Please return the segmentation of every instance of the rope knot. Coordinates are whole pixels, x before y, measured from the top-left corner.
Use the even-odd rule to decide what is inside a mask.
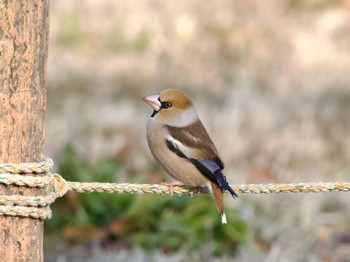
[[[28,217],[39,219],[47,219],[51,218],[52,214],[50,206],[58,197],[62,197],[68,191],[69,187],[67,182],[63,177],[58,174],[51,174],[50,171],[53,167],[54,163],[52,159],[46,158],[44,161],[40,162],[13,164],[14,163],[0,164],[0,183],[7,185],[25,186],[31,188],[45,188],[46,195],[42,196],[4,195],[0,196],[0,215]],[[38,174],[44,175],[39,177]]]
[[[55,194],[56,198],[59,198],[65,195],[69,189],[69,186],[66,180],[60,175],[56,173],[54,174],[52,174],[52,187],[53,191]]]

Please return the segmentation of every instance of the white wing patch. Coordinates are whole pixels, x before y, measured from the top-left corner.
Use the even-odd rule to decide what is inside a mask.
[[[193,157],[193,151],[190,147],[186,146],[179,141],[174,138],[170,135],[170,134],[166,136],[166,140],[170,141],[175,147],[183,153],[186,157],[191,158]]]

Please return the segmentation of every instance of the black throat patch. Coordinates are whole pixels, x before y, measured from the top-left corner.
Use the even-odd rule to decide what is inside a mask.
[[[153,118],[159,111],[154,110],[151,116]]]

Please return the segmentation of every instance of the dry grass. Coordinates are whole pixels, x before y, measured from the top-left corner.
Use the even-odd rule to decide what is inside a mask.
[[[72,1],[52,1],[49,65],[49,104],[47,122],[47,154],[58,160],[63,146],[70,140],[85,157],[93,161],[102,155],[113,155],[121,152],[125,155],[124,180],[132,173],[147,177],[152,161],[145,142],[145,122],[151,111],[139,99],[167,87],[181,88],[191,95],[203,120],[217,145],[226,164],[226,173],[232,183],[331,181],[348,180],[350,173],[350,24],[349,1],[319,1],[307,0],[269,1],[217,0],[204,3],[194,0],[177,2],[153,0],[113,1],[104,0]],[[243,196],[237,201],[228,201],[228,205],[236,206],[251,228],[250,243],[241,249],[237,257],[241,261],[350,261],[349,220],[350,211],[347,194],[330,193],[315,195],[293,195]]]

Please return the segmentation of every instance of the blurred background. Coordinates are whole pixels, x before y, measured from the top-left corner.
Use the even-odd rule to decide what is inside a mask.
[[[145,137],[145,124],[152,111],[140,98],[170,87],[182,89],[192,98],[202,119],[226,164],[225,173],[230,183],[274,183],[334,181],[350,181],[350,2],[346,0],[290,0],[256,1],[249,0],[177,1],[151,0],[114,1],[110,0],[52,0],[51,5],[51,23],[48,74],[48,100],[46,154],[55,160],[55,169],[66,179],[72,181],[87,181],[145,183],[157,183],[170,180],[158,166],[149,152]],[[241,195],[237,201],[226,196],[228,224],[223,227],[210,196],[168,198],[159,196],[115,195],[97,193],[87,194],[69,193],[53,205],[53,218],[45,223],[45,261],[224,261],[350,261],[350,214],[349,195],[343,193],[266,195]]]

